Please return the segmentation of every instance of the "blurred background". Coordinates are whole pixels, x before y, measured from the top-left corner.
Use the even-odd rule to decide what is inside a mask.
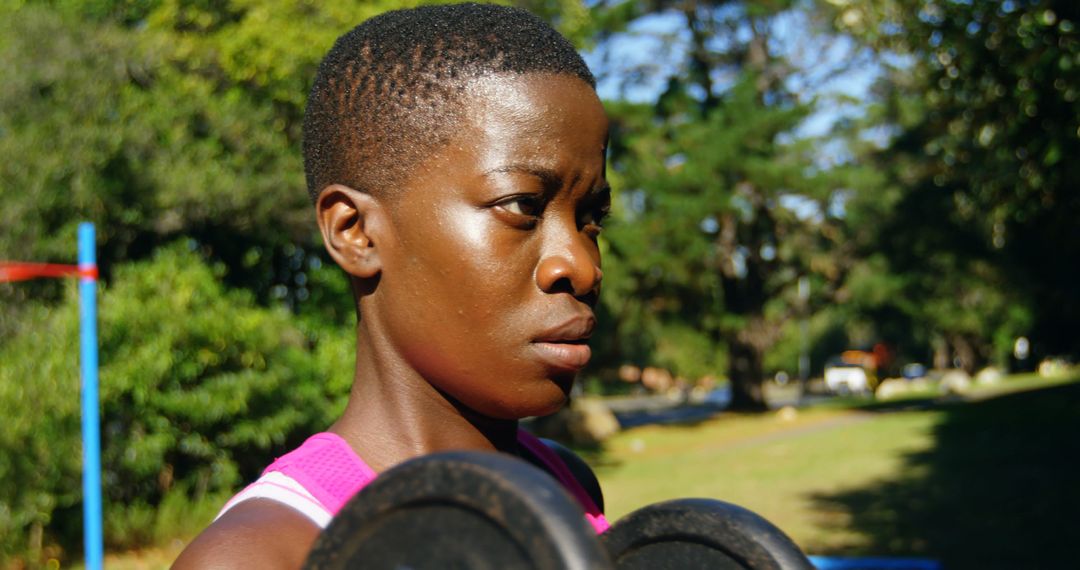
[[[715,496],[761,511],[812,553],[930,556],[953,568],[1074,566],[1068,537],[1080,536],[1080,491],[1072,477],[1080,463],[1080,374],[1072,364],[1080,354],[1080,5],[1068,0],[526,0],[518,3],[547,19],[578,45],[594,71],[613,123],[609,177],[614,188],[614,214],[602,237],[605,283],[593,358],[571,411],[533,426],[576,444],[601,474],[613,518],[648,502],[686,494]],[[98,231],[105,533],[112,568],[164,567],[231,494],[277,455],[332,422],[343,407],[353,370],[353,307],[347,282],[323,251],[303,184],[300,134],[304,103],[319,60],[338,36],[369,16],[416,2],[268,0],[7,0],[0,10],[0,260],[73,263],[77,223],[93,220]],[[0,284],[0,567],[63,567],[82,558],[76,290],[73,282],[39,280]]]

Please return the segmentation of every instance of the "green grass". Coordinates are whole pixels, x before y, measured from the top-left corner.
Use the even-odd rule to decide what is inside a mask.
[[[943,560],[948,568],[1076,567],[1070,544],[1080,535],[1080,385],[1076,378],[1048,380],[1025,376],[972,392],[969,400],[937,399],[880,404],[852,401],[847,409],[831,405],[800,411],[796,418],[785,421],[776,413],[763,416],[728,415],[693,426],[651,426],[623,432],[594,457],[612,521],[635,508],[660,500],[690,496],[715,497],[745,506],[770,519],[812,554],[928,556]]]
[[[885,477],[903,468],[903,455],[931,448],[934,415],[911,412],[878,417],[863,413],[812,410],[801,412],[795,420],[785,422],[776,414],[760,417],[726,417],[693,427],[646,427],[621,434],[609,447],[607,462],[597,471],[605,492],[608,513],[613,520],[639,507],[661,500],[691,496],[715,497],[752,509],[777,524],[806,548],[816,551],[846,547],[858,541],[854,533],[833,531],[828,524],[848,517],[837,509],[821,510],[813,499],[815,495],[835,492],[873,479]]]

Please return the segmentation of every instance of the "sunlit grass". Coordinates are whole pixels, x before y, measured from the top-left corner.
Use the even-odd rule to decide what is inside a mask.
[[[762,514],[804,546],[841,546],[855,541],[857,537],[823,529],[819,522],[844,515],[819,511],[811,497],[866,483],[895,473],[901,468],[903,455],[933,446],[931,431],[937,417],[933,412],[902,412],[883,416],[842,410],[808,410],[787,421],[777,413],[761,416],[726,416],[694,427],[650,426],[626,432],[612,441],[604,464],[597,470],[605,492],[609,518],[614,520],[635,509],[657,501],[690,496],[713,497],[738,504]]]
[[[623,432],[612,440],[594,462],[604,490],[609,518],[614,520],[637,508],[658,501],[680,497],[701,496],[722,499],[752,509],[778,525],[809,552],[872,552],[881,546],[870,543],[875,538],[852,522],[852,510],[820,498],[837,496],[851,490],[872,490],[890,481],[916,481],[924,478],[926,466],[909,458],[935,451],[937,431],[952,410],[970,405],[954,400],[935,401],[936,393],[926,393],[913,408],[910,400],[882,404],[867,400],[853,399],[798,411],[794,418],[779,412],[758,416],[727,414],[701,424],[688,426],[649,426]],[[1014,393],[1051,388],[1077,381],[1075,377],[1045,379],[1029,374],[972,390],[967,396],[973,400],[984,400]],[[998,418],[984,413],[973,420],[991,426]],[[1039,399],[1024,404],[1037,416]],[[992,455],[994,443],[975,440],[970,445],[986,445]],[[994,496],[993,483],[987,483],[987,497]],[[896,547],[919,550],[916,543]]]

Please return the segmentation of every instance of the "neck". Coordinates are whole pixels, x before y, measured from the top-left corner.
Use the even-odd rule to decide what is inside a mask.
[[[479,450],[515,453],[517,448],[517,420],[502,420],[480,416],[434,388],[421,376],[402,362],[387,360],[393,351],[384,350],[360,325],[358,329],[356,370],[348,404],[342,416],[329,430],[343,438],[373,470],[381,472],[413,457],[446,450]]]

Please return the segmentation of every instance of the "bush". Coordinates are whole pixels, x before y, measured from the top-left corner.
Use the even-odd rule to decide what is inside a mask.
[[[342,410],[353,371],[351,330],[300,330],[285,309],[258,307],[247,292],[226,289],[219,284],[220,267],[209,267],[181,244],[160,250],[152,261],[118,267],[111,285],[101,292],[99,314],[103,482],[109,547],[132,547],[162,540],[169,534],[206,523],[208,501],[216,504],[240,483],[255,477],[270,460],[311,433],[324,429]],[[69,552],[81,545],[81,460],[79,416],[77,300],[73,286],[66,300],[51,311],[43,306],[27,309],[21,329],[0,348],[0,411],[7,420],[0,437],[0,537],[0,557],[39,556],[44,546],[57,545]]]

